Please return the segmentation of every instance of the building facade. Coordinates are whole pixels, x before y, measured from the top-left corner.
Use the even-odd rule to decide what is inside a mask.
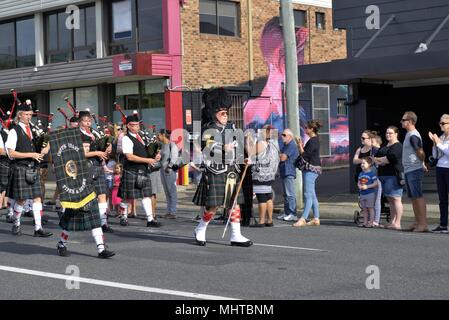
[[[284,58],[279,0],[71,0],[2,0],[0,4],[0,103],[3,111],[7,111],[12,102],[10,89],[15,88],[21,99],[30,98],[42,113],[54,113],[54,127],[63,125],[65,121],[60,109],[71,115],[65,101],[66,97],[80,109],[87,107],[95,113],[120,122],[120,113],[113,108],[116,101],[128,113],[139,110],[145,123],[155,128],[192,128],[192,121],[200,119],[202,89],[215,86],[226,86],[231,89],[235,106],[232,110],[232,118],[240,128],[259,127],[268,122],[282,129],[284,119],[282,86],[285,78]],[[344,103],[347,93],[346,86],[319,84],[300,84],[300,110],[302,123],[311,118],[317,118],[323,122],[322,151],[324,162],[330,166],[347,163],[347,114]],[[333,28],[332,5],[330,0],[293,0],[298,47],[298,65],[324,62],[346,58],[346,32]]]

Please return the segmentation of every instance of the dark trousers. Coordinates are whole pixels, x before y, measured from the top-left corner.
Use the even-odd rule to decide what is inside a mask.
[[[444,168],[436,167],[436,177],[438,193],[439,197],[440,219],[440,226],[444,227],[448,227],[448,208],[449,178],[449,168]]]

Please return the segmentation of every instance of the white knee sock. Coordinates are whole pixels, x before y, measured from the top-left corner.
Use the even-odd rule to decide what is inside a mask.
[[[69,236],[68,231],[64,230],[63,230],[60,237],[60,241],[59,241],[58,245],[63,246],[67,246],[67,244]]]
[[[13,217],[14,215],[14,207],[15,203],[16,203],[14,199],[10,198],[8,198],[8,215],[9,217]]]
[[[102,226],[107,225],[107,217],[106,213],[108,209],[108,205],[105,201],[105,203],[98,203],[99,211],[101,220],[101,224]]]
[[[152,206],[151,198],[145,198],[142,200],[142,204],[146,214],[147,220],[149,222],[153,221]]]
[[[35,225],[35,231],[36,231],[42,228],[41,221],[42,212],[43,206],[42,208],[42,203],[33,203],[32,210],[33,208],[33,214]]]
[[[128,218],[128,204],[124,202],[122,202],[120,203],[120,207],[121,219],[123,220],[127,220]]]
[[[207,211],[204,211],[202,218],[199,223],[197,227],[195,229],[195,235],[197,240],[200,241],[206,241],[206,233],[207,227],[209,223],[212,219],[214,215],[215,214]]]
[[[231,236],[230,241],[235,242],[245,242],[250,240],[246,238],[241,234],[240,227],[240,219],[241,217],[240,208],[235,208],[231,213],[230,223],[231,225]]]
[[[104,239],[104,237],[103,232],[101,228],[94,228],[96,229],[92,229],[92,236],[93,236],[97,246],[98,253],[100,253],[105,250]]]
[[[16,226],[20,226],[21,215],[22,215],[24,208],[16,202],[15,201],[14,210],[14,225]]]
[[[24,211],[26,212],[30,212],[28,211],[34,210],[33,205],[34,203],[32,199],[28,199],[28,201],[27,199],[24,205]]]

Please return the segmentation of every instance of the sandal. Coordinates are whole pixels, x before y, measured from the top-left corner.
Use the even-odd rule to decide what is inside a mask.
[[[274,226],[273,222],[267,223],[269,222],[265,223],[265,226],[268,227],[273,227]]]

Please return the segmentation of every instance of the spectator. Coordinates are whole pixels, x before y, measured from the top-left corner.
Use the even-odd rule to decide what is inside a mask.
[[[149,174],[151,184],[152,194],[151,198],[152,204],[152,208],[154,217],[157,221],[157,216],[156,212],[157,208],[157,194],[163,192],[163,188],[161,179],[161,175],[160,171],[161,167],[161,163],[159,160],[154,166],[150,166],[150,176]],[[160,150],[155,156],[160,155]]]
[[[175,143],[170,141],[170,136],[171,132],[165,129],[161,129],[157,137],[162,142],[161,155],[161,167],[160,174],[163,187],[166,196],[167,206],[167,212],[164,218],[172,219],[176,219],[177,203],[177,189],[176,185],[177,177],[177,172],[171,168],[175,165],[178,160],[178,148]]]
[[[379,182],[376,195],[375,208],[375,216],[373,226],[375,227],[379,227],[380,225],[380,219],[382,207],[382,187],[380,182]],[[379,132],[373,131],[372,132],[373,136],[372,141],[372,151],[373,159],[374,161],[374,157],[377,153],[381,147],[382,143],[382,139],[378,133]],[[375,160],[372,167],[376,175],[378,176],[378,166]]]
[[[354,177],[356,184],[358,181],[358,177],[362,170],[360,166],[362,159],[368,157],[372,157],[373,155],[372,139],[374,138],[372,131],[366,130],[362,132],[361,138],[362,146],[357,149],[353,158],[353,164],[356,165],[355,175]]]
[[[111,196],[113,209],[116,215],[120,214],[119,213],[119,207],[122,200],[118,195],[118,191],[120,184],[121,178],[123,171],[123,165],[120,164],[116,164],[114,168],[113,185]]]
[[[310,120],[307,124],[305,131],[310,138],[307,142],[304,147],[299,137],[297,141],[299,152],[304,160],[311,165],[309,168],[302,171],[303,178],[304,194],[305,202],[302,217],[293,225],[294,227],[311,226],[319,226],[320,224],[319,205],[315,189],[315,183],[321,171],[320,147],[320,143],[318,135],[318,132],[322,125],[318,120]],[[311,208],[313,208],[314,219],[308,222],[307,221],[309,214]]]
[[[422,182],[424,174],[427,169],[424,164],[425,156],[421,136],[416,129],[417,117],[415,113],[411,111],[405,112],[401,120],[402,126],[407,132],[403,145],[402,159],[404,170],[408,197],[411,198],[415,219],[415,223],[407,230],[417,232],[427,232],[426,205],[422,190]]]
[[[375,162],[378,166],[378,177],[382,185],[382,189],[383,195],[387,198],[389,205],[391,218],[391,222],[384,227],[396,230],[401,230],[401,219],[403,212],[402,196],[403,192],[403,185],[401,185],[401,177],[403,173],[402,158],[402,153],[403,147],[398,138],[398,128],[394,126],[389,126],[386,131],[386,136],[387,144],[379,150],[376,154]]]
[[[428,134],[433,143],[432,155],[436,164],[436,179],[439,198],[440,220],[440,225],[433,229],[432,232],[448,233],[448,203],[449,181],[449,114],[445,114],[441,116],[439,125],[443,133],[439,138],[437,135],[430,132]]]
[[[294,138],[293,132],[288,128],[283,131],[282,136],[283,144],[280,151],[280,166],[279,164],[281,178],[283,186],[284,204],[284,213],[277,218],[286,221],[297,221],[296,210],[296,192],[295,188],[296,170],[294,163],[299,154]]]
[[[279,165],[279,154],[278,147],[272,137],[272,133],[274,128],[270,125],[266,125],[260,132],[260,139],[249,143],[248,152],[251,156],[252,166],[252,175],[253,191],[256,195],[258,203],[259,221],[253,226],[260,227],[273,227],[273,211],[274,207],[273,200],[273,190],[272,188]]]
[[[361,165],[362,171],[359,175],[358,183],[358,187],[360,191],[359,199],[362,210],[364,217],[364,222],[361,226],[368,228],[372,228],[373,226],[375,210],[374,210],[376,194],[376,190],[378,186],[378,180],[372,168],[373,162],[372,157],[368,157],[361,160]]]

